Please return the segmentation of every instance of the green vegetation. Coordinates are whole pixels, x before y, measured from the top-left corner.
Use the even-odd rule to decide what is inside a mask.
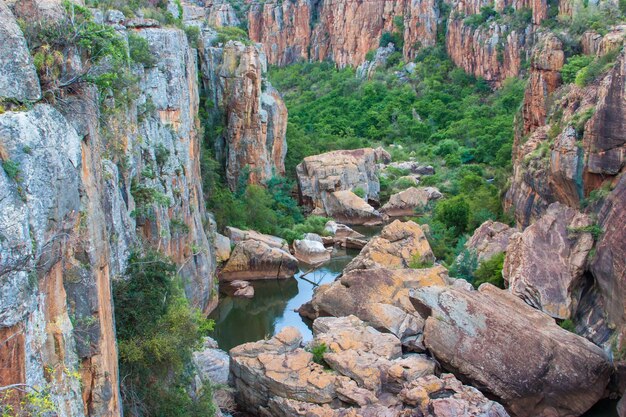
[[[578,70],[575,77],[575,81],[576,85],[583,87],[588,85],[594,81],[607,71],[612,68],[620,52],[620,48],[616,48],[602,56],[597,57],[586,66]]]
[[[600,226],[596,224],[585,226],[568,228],[568,232],[572,234],[590,233],[596,242],[605,231]]]
[[[420,269],[429,268],[433,266],[435,264],[431,261],[426,261],[422,260],[420,254],[415,254],[409,263],[409,268],[416,269]]]
[[[2,167],[6,174],[10,179],[14,181],[18,181],[21,172],[19,163],[16,162],[10,159],[7,159],[2,161]]]
[[[571,319],[564,319],[566,320],[562,320],[559,324],[560,327],[570,332],[574,333],[576,332],[575,325]]]
[[[505,256],[505,253],[500,253],[485,261],[481,262],[473,275],[474,276],[473,285],[477,288],[483,283],[489,283],[500,288],[505,288],[502,273]]]
[[[153,67],[156,63],[156,59],[152,54],[150,50],[148,41],[142,37],[136,34],[131,32],[128,36],[129,51],[130,57],[133,61],[142,65],[145,67]]]
[[[144,415],[163,416],[189,416],[204,417],[216,415],[209,386],[198,397],[194,398],[187,392],[192,377],[187,368],[193,350],[200,347],[202,336],[213,328],[213,322],[203,318],[201,312],[190,307],[181,288],[181,283],[176,274],[176,265],[157,252],[149,252],[145,254],[135,253],[130,257],[126,277],[113,283],[116,328],[119,351],[121,388],[125,415],[134,416]]]
[[[319,343],[321,344],[316,344],[311,346],[307,349],[313,356],[313,361],[318,364],[322,365],[327,366],[325,361],[323,357],[326,352],[328,351],[328,346],[324,343]]]
[[[358,80],[352,69],[337,70],[329,63],[302,63],[283,68],[271,68],[271,83],[283,93],[290,115],[287,131],[288,153],[286,160],[286,175],[294,175],[296,166],[304,157],[333,150],[392,144],[399,145],[391,150],[394,160],[405,160],[412,156],[435,167],[436,175],[422,177],[420,185],[437,187],[449,197],[436,204],[433,212],[426,206],[418,221],[430,224],[429,240],[437,257],[451,265],[460,238],[488,219],[508,220],[501,209],[500,197],[510,166],[513,132],[513,117],[522,100],[524,80],[507,80],[501,89],[494,92],[484,81],[475,78],[454,67],[442,48],[427,48],[417,56],[415,70],[400,81],[393,70],[380,69],[371,80]],[[380,177],[383,200],[393,191],[402,189],[411,184],[397,180],[408,173],[392,171]]]
[[[356,188],[352,190],[353,193],[359,197],[363,199],[366,195],[366,193],[364,189],[360,187],[356,187]]]
[[[569,58],[561,70],[561,73],[564,83],[572,83],[574,82],[579,71],[583,68],[587,67],[593,60],[593,56],[587,55],[576,55]]]
[[[217,45],[226,43],[231,40],[241,42],[247,45],[251,45],[252,44],[248,37],[247,31],[237,27],[229,27],[227,26],[225,27],[216,28],[217,36],[213,43]]]
[[[465,24],[476,28],[490,20],[490,19],[498,16],[498,12],[496,12],[493,5],[487,5],[480,8],[480,13],[468,16],[464,20]]]

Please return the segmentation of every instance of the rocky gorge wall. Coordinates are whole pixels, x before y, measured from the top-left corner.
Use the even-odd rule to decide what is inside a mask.
[[[624,360],[621,351],[626,333],[623,285],[626,279],[626,267],[623,263],[625,240],[618,224],[625,208],[623,193],[624,152],[626,148],[625,61],[624,49],[615,39],[623,39],[623,30],[619,27],[608,32],[604,37],[587,33],[582,37],[584,50],[593,51],[600,57],[608,53],[616,54],[615,60],[599,78],[585,85],[563,84],[560,71],[564,63],[563,44],[551,33],[543,33],[533,52],[530,77],[518,122],[513,151],[513,176],[504,200],[505,208],[513,214],[523,233],[514,239],[521,239],[520,244],[512,244],[505,263],[505,279],[510,279],[515,291],[532,305],[557,318],[573,320],[577,331],[613,353],[616,360]],[[546,240],[554,249],[559,241],[572,246],[558,257],[569,272],[556,274],[536,268],[539,255],[527,256]],[[558,224],[572,218],[579,219],[571,224]],[[547,282],[557,285],[548,291]],[[523,276],[523,282],[517,281],[517,276]]]
[[[400,31],[404,42],[403,53],[407,59],[412,59],[421,46],[431,46],[435,44],[439,14],[437,1],[431,0],[401,0],[395,1],[373,0],[362,1],[344,0],[319,1],[311,0],[299,0],[295,2],[280,2],[252,3],[248,15],[250,40],[262,43],[270,64],[282,66],[302,60],[320,61],[331,60],[341,67],[360,65],[365,59],[368,52],[377,49],[382,35],[386,32]]]
[[[51,103],[28,102],[26,106],[11,105],[0,117],[0,155],[5,169],[0,170],[1,209],[0,238],[0,356],[2,385],[21,384],[49,389],[52,403],[59,416],[117,416],[121,414],[111,282],[122,278],[130,253],[137,248],[154,248],[175,260],[190,304],[208,314],[217,303],[214,245],[215,225],[205,206],[200,169],[198,59],[183,30],[161,26],[150,19],[126,19],[120,14],[94,12],[95,20],[112,24],[123,38],[132,32],[146,40],[155,64],[131,68],[138,80],[135,95],[123,106],[86,84],[79,84]],[[1,57],[19,56],[16,63],[4,59],[0,79],[3,100],[36,100],[39,96],[39,80],[12,10],[0,2],[1,27],[9,33],[13,41],[2,45]],[[75,56],[67,55],[71,70],[79,74],[85,64]],[[269,128],[278,148],[283,134],[273,124]],[[48,7],[63,15],[60,1]],[[261,112],[260,102],[251,105]]]

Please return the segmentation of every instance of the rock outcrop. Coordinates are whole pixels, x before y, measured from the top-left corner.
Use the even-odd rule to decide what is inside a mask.
[[[203,1],[193,0],[185,0],[180,2],[183,8],[183,19],[186,23],[195,21],[201,24],[205,22],[211,27],[218,28],[228,26],[239,26],[241,23],[237,16],[233,6],[229,2],[222,0]]]
[[[570,319],[576,310],[585,282],[583,276],[588,259],[588,255],[594,244],[594,240],[589,230],[593,226],[589,217],[559,203],[554,203],[548,209],[547,213],[522,232],[511,236],[503,269],[503,275],[511,292],[525,301],[530,305],[557,319]]]
[[[356,67],[363,63],[368,52],[377,49],[384,33],[399,32],[404,42],[403,54],[408,59],[412,59],[421,47],[435,45],[439,12],[437,4],[434,0],[415,1],[403,0],[392,1],[374,0],[359,2],[353,0],[325,1],[298,0],[294,2],[276,2],[256,3],[251,5],[248,16],[250,37],[253,41],[262,43],[270,64],[282,66],[302,60],[321,61],[332,60],[340,67],[351,66]]]
[[[319,241],[307,239],[306,238],[302,240],[296,240],[293,242],[294,252],[294,256],[301,262],[311,265],[316,265],[324,263],[330,260],[331,256],[331,249],[327,250],[324,245],[321,239]]]
[[[596,253],[591,261],[590,270],[596,280],[600,298],[605,306],[604,311],[599,314],[606,317],[607,327],[614,328],[617,336],[615,345],[611,347],[616,352],[623,351],[626,341],[626,235],[623,230],[626,219],[626,176],[622,175],[618,183],[614,189],[607,197],[599,212],[597,225],[603,232],[596,245]],[[605,338],[598,341],[605,342]]]
[[[519,225],[524,228],[545,213],[550,203],[558,201],[577,209],[583,200],[623,171],[626,130],[626,109],[625,100],[626,60],[622,51],[612,68],[597,80],[583,88],[572,85],[561,87],[559,97],[544,120],[543,115],[547,108],[548,100],[553,100],[556,92],[550,95],[551,84],[543,81],[536,90],[536,85],[529,83],[525,98],[529,101],[524,104],[524,129],[516,134],[513,153],[514,172],[510,187],[505,198],[505,209],[513,211]],[[543,50],[537,62],[550,63],[560,62],[560,51],[549,48]],[[548,79],[548,73],[555,81],[559,77],[551,70],[536,69],[535,79]]]
[[[378,332],[355,317],[321,318],[315,321],[313,346],[325,346],[323,361],[330,369],[313,362],[313,354],[300,347],[302,338],[295,328],[286,328],[270,340],[244,344],[231,350],[231,373],[237,392],[238,403],[247,411],[264,415],[292,417],[297,416],[400,416],[413,411],[417,406],[422,411],[433,410],[428,414],[440,417],[449,416],[508,416],[501,405],[487,399],[477,390],[463,385],[451,375],[434,376],[435,362],[425,356],[417,354],[402,355],[399,340],[393,335]]]
[[[323,214],[336,220],[351,225],[378,225],[383,223],[384,218],[382,214],[369,204],[365,200],[349,190],[342,190],[333,192],[326,196],[325,203],[325,210]]]
[[[354,315],[380,331],[389,332],[399,338],[404,346],[413,350],[423,350],[421,339],[423,320],[408,300],[410,289],[425,286],[444,286],[448,284],[447,270],[443,266],[420,270],[404,269],[393,270],[389,269],[357,270],[347,272],[338,280],[330,284],[322,285],[317,289],[311,302],[300,309],[301,313],[312,319],[329,315],[337,317]]]
[[[219,277],[222,281],[243,280],[274,279],[289,278],[293,277],[298,270],[298,260],[288,252],[278,248],[270,246],[264,242],[253,240],[245,240],[236,244],[227,263],[220,272]]]
[[[488,220],[475,230],[472,236],[467,242],[465,246],[471,254],[476,256],[478,262],[486,261],[490,259],[494,256],[500,253],[506,252],[511,238],[518,230],[502,223]]]
[[[437,188],[431,187],[420,188],[410,187],[410,188],[392,195],[389,200],[380,210],[383,213],[391,217],[413,216],[416,209],[423,209],[431,201],[439,199],[443,196]]]
[[[379,200],[380,185],[377,175],[377,164],[381,162],[390,162],[390,155],[381,148],[376,149],[364,148],[365,149],[335,151],[308,157],[296,167],[301,204],[312,210],[327,212],[327,207],[329,196],[336,191],[353,191],[360,189],[364,194],[364,200],[373,204],[377,204]]]
[[[207,313],[216,305],[215,264],[212,221],[205,208],[199,164],[199,139],[195,116],[198,111],[196,58],[182,29],[149,27],[134,27],[135,34],[146,39],[156,64],[148,68],[136,67],[138,84],[124,111],[100,113],[98,105],[113,106],[114,97],[100,97],[96,89],[86,84],[73,87],[55,107],[40,103],[25,111],[8,111],[0,115],[0,157],[5,167],[12,166],[14,170],[0,169],[1,211],[0,238],[0,333],[7,336],[0,351],[0,363],[11,362],[11,370],[2,374],[2,385],[19,383],[48,388],[58,416],[116,416],[120,414],[119,383],[110,281],[124,275],[131,249],[141,243],[145,249],[158,248],[178,264],[185,292],[192,305]],[[13,4],[17,12],[28,6],[52,19],[64,10],[60,1],[26,1]],[[122,25],[116,27],[121,37],[127,34]],[[37,21],[37,14],[29,14],[27,21]],[[32,89],[25,80],[22,89]],[[74,57],[73,65],[83,65]],[[38,98],[25,93],[25,99]]]
[[[452,61],[467,72],[482,78],[498,87],[506,78],[518,76],[523,62],[527,57],[531,34],[530,26],[525,29],[511,29],[508,25],[494,22],[487,22],[477,27],[467,24],[464,20],[465,13],[454,8],[448,23],[448,28],[446,34],[446,47]],[[462,8],[463,2],[459,2],[457,8]],[[478,3],[483,4],[479,0],[470,4]]]
[[[226,228],[226,232],[232,244],[237,244],[244,241],[251,240],[263,243],[271,247],[280,249],[284,251],[289,251],[289,246],[287,241],[281,238],[274,236],[260,233],[253,230],[243,230],[229,226]]]
[[[211,30],[203,32],[200,54],[202,61],[202,80],[212,105],[211,111],[214,122],[224,125],[223,133],[217,137],[215,143],[216,157],[225,167],[227,183],[233,191],[242,180],[252,184],[261,184],[275,175],[284,175],[284,161],[287,150],[286,138],[287,110],[280,95],[265,78],[266,68],[265,58],[257,45],[247,45],[232,40],[221,46],[213,46],[215,36]]]
[[[0,5],[0,37],[2,40],[2,45],[0,45],[0,100],[5,99],[14,99],[20,102],[39,99],[41,95],[41,91],[36,71],[31,58],[30,52],[21,30],[16,21],[11,11],[3,1]]]
[[[463,377],[500,400],[502,404],[515,416],[563,416],[580,415],[585,412],[603,396],[611,373],[611,367],[602,349],[583,338],[558,327],[552,318],[530,307],[518,298],[489,284],[484,284],[476,291],[468,284],[458,280],[460,284],[447,287],[424,287],[413,291],[412,300],[418,311],[427,316],[424,332],[424,343],[444,367]]]
[[[344,268],[346,272],[358,269],[369,269],[380,268],[399,269],[408,268],[412,263],[425,264],[432,264],[435,258],[421,226],[411,221],[403,222],[396,220],[390,224],[384,227],[380,234],[371,239],[358,255]]]
[[[537,128],[543,126],[547,123],[548,103],[549,96],[561,85],[561,76],[560,71],[564,64],[565,58],[561,41],[553,33],[547,33],[540,38],[540,40],[534,48],[532,54],[530,75],[524,98],[522,110],[523,128],[522,135],[527,134],[533,131]]]

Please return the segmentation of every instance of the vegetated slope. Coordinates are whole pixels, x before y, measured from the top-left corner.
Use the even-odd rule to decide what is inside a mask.
[[[436,185],[450,197],[431,213],[429,209],[421,221],[431,224],[430,239],[438,258],[451,263],[459,238],[465,233],[470,232],[487,219],[501,219],[506,217],[501,208],[500,194],[509,173],[514,120],[523,96],[524,79],[508,79],[502,88],[494,91],[488,84],[467,74],[454,66],[440,47],[426,49],[416,56],[415,63],[391,62],[377,71],[369,81],[357,78],[353,69],[336,70],[330,63],[301,63],[282,68],[273,68],[270,72],[272,83],[283,93],[290,115],[287,131],[288,152],[286,160],[286,175],[294,175],[296,165],[306,156],[338,149],[352,149],[366,146],[389,145],[394,160],[401,161],[413,156],[421,163],[433,164],[436,172],[434,176],[422,178],[421,185]],[[408,184],[394,184],[394,177],[381,177],[382,194],[388,196],[392,189],[406,188]]]

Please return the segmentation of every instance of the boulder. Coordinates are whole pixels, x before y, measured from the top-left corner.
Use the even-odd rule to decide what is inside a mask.
[[[485,392],[499,398],[501,403],[513,414],[520,417],[557,416],[577,416],[582,414],[603,397],[612,369],[602,349],[583,338],[559,327],[551,317],[531,307],[505,290],[501,290],[489,284],[483,284],[477,291],[464,281],[459,280],[457,284],[447,287],[430,286],[412,290],[411,299],[416,309],[426,318],[424,333],[424,343],[444,368],[462,376]]]
[[[390,158],[389,154],[381,148],[376,149],[366,148],[362,149],[333,151],[323,154],[306,157],[302,163],[298,165],[296,169],[301,203],[311,210],[320,209],[329,214],[328,201],[329,196],[336,191],[345,191],[359,189],[364,191],[366,201],[378,202],[379,198],[380,186],[377,175],[377,162],[388,162]]]
[[[442,197],[442,195],[437,188],[431,187],[419,188],[411,187],[407,189],[392,195],[387,203],[381,208],[381,212],[392,217],[409,216],[414,215],[416,209],[425,207],[429,201],[438,199]]]
[[[217,342],[209,337],[205,337],[202,349],[194,352],[192,357],[195,368],[198,375],[203,382],[215,385],[217,384],[228,385],[230,357],[226,352],[218,348]]]
[[[239,280],[235,280],[226,283],[221,289],[227,294],[234,297],[247,298],[253,298],[255,293],[254,288],[248,281]]]
[[[252,240],[261,242],[271,247],[280,249],[284,251],[289,251],[289,246],[286,240],[275,236],[264,234],[251,230],[243,230],[233,227],[228,226],[226,229],[226,233],[233,245],[246,240]]]
[[[228,261],[220,273],[219,279],[224,281],[243,280],[275,279],[288,278],[293,277],[298,270],[298,264],[297,259],[287,252],[281,249],[270,246],[263,242],[255,240],[246,240],[237,243]]]
[[[312,362],[313,355],[300,347],[302,337],[296,328],[287,327],[270,339],[241,345],[231,349],[231,373],[238,403],[243,409],[256,415],[261,407],[267,406],[268,400],[273,396],[289,398],[294,400],[318,404],[330,403],[335,397],[335,384],[337,377],[334,373],[325,372],[322,366]]]
[[[355,238],[360,239],[366,237],[360,233],[355,231],[349,227],[343,224],[337,223],[331,220],[326,223],[324,230],[336,238]]]
[[[553,203],[548,209],[546,214],[522,232],[511,236],[503,269],[503,275],[511,293],[521,298],[530,305],[556,318],[563,319],[571,318],[577,307],[585,281],[583,277],[588,255],[594,244],[593,236],[587,232],[592,225],[589,217],[559,203]]]
[[[368,241],[363,239],[359,239],[347,237],[342,243],[342,246],[346,248],[353,249],[357,249],[361,250],[362,249],[367,245]]]
[[[0,99],[14,99],[20,101],[38,100],[41,96],[41,92],[37,73],[32,61],[30,52],[21,30],[16,21],[12,13],[4,2],[0,2],[0,39],[2,39],[0,46]]]
[[[403,222],[396,220],[383,228],[380,234],[369,241],[359,254],[345,267],[345,272],[357,269],[365,269],[382,268],[397,269],[408,268],[412,262],[433,263],[435,258],[424,233],[419,225],[412,221]]]
[[[304,234],[303,240],[316,241],[316,242],[323,243],[323,240],[321,236],[317,234],[313,233],[308,233]]]
[[[413,174],[422,175],[433,175],[435,172],[433,167],[429,165],[421,165],[415,161],[405,161],[401,162],[394,162],[384,166],[383,169],[390,168],[406,171]]]
[[[497,222],[489,219],[476,229],[471,237],[465,245],[469,252],[476,256],[479,263],[490,259],[494,256],[500,253],[505,252],[509,243],[511,236],[518,231],[503,223]]]
[[[416,406],[421,414],[436,417],[451,417],[464,416],[485,417],[508,417],[508,414],[502,405],[486,398],[480,391],[475,388],[464,385],[451,374],[443,374],[439,377],[432,375],[428,375],[413,381],[400,392],[399,398],[407,405]]]
[[[326,215],[345,223],[359,225],[363,224],[370,225],[382,224],[383,220],[383,216],[363,199],[358,196],[351,191],[346,190],[344,191],[337,191],[332,193],[327,197],[325,211],[326,209]]]
[[[329,261],[331,257],[331,249],[327,250],[321,241],[309,240],[296,240],[293,242],[294,252],[294,256],[301,262],[311,265],[317,265]]]
[[[223,262],[227,261],[230,257],[231,251],[231,240],[227,237],[216,232],[215,244],[216,252],[216,260],[219,262]]]
[[[359,270],[348,271],[336,281],[318,287],[310,303],[305,305],[300,309],[300,313],[312,319],[323,316],[333,316],[337,317],[354,315],[378,330],[394,334],[407,348],[422,349],[421,338],[423,321],[408,299],[410,289],[425,286],[444,286],[448,284],[447,270],[440,266],[420,270],[404,269],[393,270],[389,269]]]

